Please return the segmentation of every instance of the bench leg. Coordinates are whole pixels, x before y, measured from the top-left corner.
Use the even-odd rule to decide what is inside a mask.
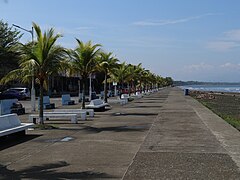
[[[33,122],[33,117],[29,116],[29,122]]]
[[[82,113],[81,116],[81,120],[86,120],[86,113]]]
[[[71,123],[75,123],[76,125],[77,121],[77,117],[75,116],[73,117],[71,117]]]
[[[36,124],[37,123],[36,120],[38,118],[32,118],[32,123]]]
[[[94,111],[90,111],[89,114],[90,117],[94,117]]]

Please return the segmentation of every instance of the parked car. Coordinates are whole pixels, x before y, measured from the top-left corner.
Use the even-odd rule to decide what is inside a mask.
[[[107,97],[114,97],[114,92],[110,90],[108,90],[107,95]]]
[[[25,99],[25,96],[18,91],[16,90],[7,89],[9,90],[4,91],[0,93],[0,97],[1,101],[3,99],[16,99],[20,100]]]
[[[8,90],[14,90],[19,91],[21,95],[23,98],[21,99],[26,99],[30,98],[30,90],[28,88],[22,87],[17,87],[15,88],[11,88]]]
[[[91,98],[92,100],[95,99],[99,99],[99,96],[96,95],[96,92],[92,92],[91,94]]]

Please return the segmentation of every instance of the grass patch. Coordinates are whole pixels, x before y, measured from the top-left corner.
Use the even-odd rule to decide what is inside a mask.
[[[238,94],[219,93],[215,93],[213,94],[215,98],[214,99],[202,98],[196,98],[199,97],[199,93],[202,94],[204,94],[204,92],[191,92],[190,95],[194,98],[196,99],[206,107],[212,111],[223,119],[235,128],[239,130],[240,132],[240,95]]]
[[[227,115],[218,115],[225,120],[227,122],[240,131],[240,120]]]

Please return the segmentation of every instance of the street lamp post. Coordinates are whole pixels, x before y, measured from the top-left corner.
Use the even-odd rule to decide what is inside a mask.
[[[92,74],[90,74],[89,77],[89,101],[93,100],[92,99],[91,95],[92,97],[92,81],[91,83],[92,79]]]
[[[35,111],[35,95],[34,80],[34,69],[32,69],[32,80],[31,95],[31,103],[32,111]],[[31,30],[28,30],[17,25],[13,24],[13,26],[25,31],[31,33],[32,41],[32,45],[33,47],[34,36],[33,31],[34,33],[33,28],[33,26]]]

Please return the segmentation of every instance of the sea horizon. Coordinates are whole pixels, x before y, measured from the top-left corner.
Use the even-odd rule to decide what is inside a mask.
[[[222,83],[224,84],[204,84],[200,85],[198,84],[178,86],[179,87],[182,89],[196,90],[199,91],[205,91],[222,92],[229,92],[240,93],[240,84],[233,85],[229,84],[225,83],[227,84]]]

